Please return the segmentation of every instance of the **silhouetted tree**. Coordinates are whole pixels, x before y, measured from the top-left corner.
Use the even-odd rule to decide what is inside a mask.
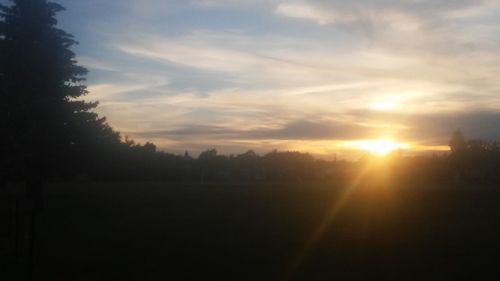
[[[461,181],[464,175],[465,171],[465,152],[467,148],[467,144],[464,136],[461,130],[457,128],[453,133],[449,143],[449,145],[451,152],[450,158],[451,162],[451,167],[453,175],[454,181],[457,182]]]
[[[87,70],[77,65],[74,52],[69,48],[77,43],[71,35],[57,27],[56,14],[65,9],[58,4],[41,0],[11,0],[11,6],[0,5],[0,93],[1,129],[5,137],[1,138],[2,159],[2,170],[7,172],[2,176],[14,176],[25,179],[29,182],[29,186],[37,186],[46,177],[62,177],[77,170],[81,166],[76,157],[89,157],[88,151],[97,143],[107,140],[111,143],[119,143],[119,135],[106,125],[104,118],[99,118],[92,110],[98,104],[75,100],[87,93],[86,88],[82,83]]]
[[[217,154],[217,150],[215,149],[209,149],[200,153],[198,160],[200,167],[200,179],[201,183],[205,182],[209,176],[210,172],[214,167],[216,163]]]
[[[293,151],[288,151],[280,152],[275,150],[263,156],[263,164],[267,178],[271,180],[288,181],[309,179],[313,176],[314,170],[314,159],[310,154]]]
[[[449,145],[452,153],[458,153],[465,150],[466,148],[466,142],[463,134],[461,130],[459,129],[457,129],[457,130],[453,132]]]
[[[258,178],[260,176],[259,171],[262,167],[259,164],[260,157],[252,150],[248,150],[247,152],[238,155],[232,160],[235,164],[233,168],[237,170],[236,173],[238,177],[247,181]]]
[[[467,141],[467,147],[464,155],[465,169],[468,173],[467,175],[470,179],[479,180],[489,180],[498,178],[498,172],[500,168],[500,147],[498,142],[495,142],[475,139]]]

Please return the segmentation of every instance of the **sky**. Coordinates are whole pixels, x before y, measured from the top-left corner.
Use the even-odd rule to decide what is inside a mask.
[[[388,138],[401,143],[409,153],[446,150],[452,132],[460,127],[467,138],[500,139],[500,1],[482,0],[364,0],[356,1],[328,0],[293,1],[283,0],[89,0],[85,1],[59,0],[67,10],[58,15],[60,27],[75,36],[80,45],[74,47],[78,62],[89,69],[86,83],[90,92],[84,99],[101,102],[96,112],[106,117],[112,127],[139,142],[152,141],[162,150],[178,154],[188,150],[194,155],[207,148],[216,148],[221,154],[242,153],[250,148],[263,154],[275,149],[309,152],[319,156],[357,157],[363,153],[352,144],[368,140]]]

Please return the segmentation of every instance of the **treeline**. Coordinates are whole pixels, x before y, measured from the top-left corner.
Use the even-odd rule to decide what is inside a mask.
[[[105,152],[90,158],[92,162],[85,164],[87,169],[81,168],[70,176],[82,180],[144,181],[142,180],[188,182],[232,182],[277,181],[303,181],[331,177],[339,171],[352,164],[344,161],[335,162],[314,159],[310,154],[297,152],[283,151],[273,151],[261,156],[251,150],[238,155],[221,155],[214,149],[210,149],[203,152],[196,158],[190,156],[188,152],[183,155],[176,155],[156,150],[155,144],[147,143],[143,145],[126,142]]]
[[[479,140],[461,141],[457,149],[452,139],[450,144],[451,150],[449,154],[403,157],[396,152],[383,158],[367,155],[357,161],[315,159],[311,154],[292,151],[275,151],[260,155],[251,150],[237,155],[221,155],[214,149],[203,151],[197,158],[191,157],[187,151],[184,155],[175,155],[157,150],[153,143],[137,144],[127,139],[123,142],[117,141],[92,152],[88,151],[86,157],[89,161],[82,161],[82,166],[68,174],[69,178],[81,180],[142,181],[200,182],[285,182],[326,181],[339,182],[352,180],[368,167],[374,173],[388,173],[393,180],[400,182],[431,182],[438,183],[471,181],[478,182],[500,182],[500,143]]]
[[[455,181],[471,180],[496,181],[500,181],[500,142],[496,141],[488,141],[476,139],[466,140],[460,130],[458,130],[453,133],[450,143],[451,154],[449,158],[451,168]]]

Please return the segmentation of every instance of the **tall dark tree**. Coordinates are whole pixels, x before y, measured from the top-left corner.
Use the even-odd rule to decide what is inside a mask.
[[[86,87],[82,83],[88,70],[78,65],[71,47],[77,43],[72,36],[57,27],[56,14],[65,9],[58,4],[41,0],[11,0],[11,6],[0,5],[0,98],[1,130],[4,135],[1,139],[1,170],[5,178],[14,176],[33,182],[39,182],[48,177],[62,177],[78,168],[84,150],[101,138],[119,143],[119,135],[106,125],[104,118],[100,118],[91,110],[98,105],[77,99],[87,94]]]

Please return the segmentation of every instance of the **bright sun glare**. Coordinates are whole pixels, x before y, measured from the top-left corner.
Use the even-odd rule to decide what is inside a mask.
[[[387,111],[396,109],[398,107],[398,103],[394,102],[396,101],[392,101],[386,100],[388,101],[380,101],[372,103],[370,106],[372,109],[382,111]]]
[[[385,155],[394,150],[402,148],[407,148],[408,145],[396,142],[390,139],[384,138],[386,139],[368,140],[355,141],[351,143],[356,148],[374,153],[380,155]]]

